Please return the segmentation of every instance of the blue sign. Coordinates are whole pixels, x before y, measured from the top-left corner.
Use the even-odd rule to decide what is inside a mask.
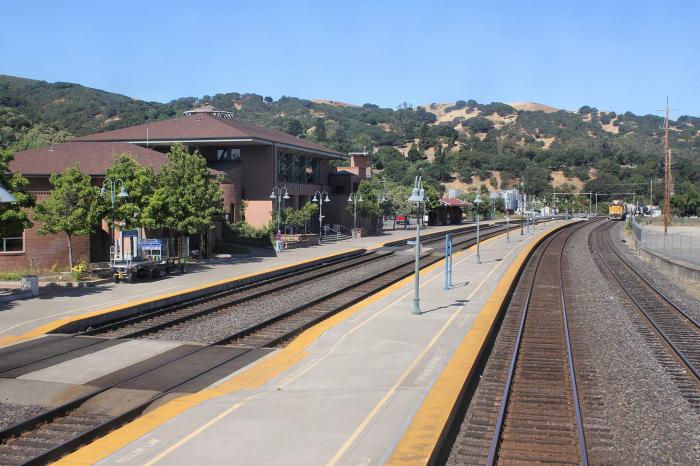
[[[162,247],[162,242],[164,242],[160,239],[145,239],[141,241],[141,249],[154,250],[160,250]]]
[[[131,230],[126,230],[122,232],[122,237],[126,238],[127,237],[134,237],[138,238],[139,236],[139,231],[135,229]]]

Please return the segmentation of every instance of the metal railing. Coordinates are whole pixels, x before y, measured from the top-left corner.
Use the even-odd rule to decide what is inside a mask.
[[[645,228],[639,224],[636,217],[632,217],[631,225],[633,233],[638,242],[639,246],[644,249],[695,264],[700,266],[700,236],[695,237],[681,233],[669,233],[664,235],[663,231],[658,231]]]

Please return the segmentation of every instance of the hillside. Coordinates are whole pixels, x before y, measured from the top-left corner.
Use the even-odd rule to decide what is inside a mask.
[[[282,130],[298,137],[311,139],[343,151],[362,150],[373,146],[375,166],[391,181],[408,183],[418,172],[432,183],[467,189],[485,185],[504,189],[523,177],[530,193],[552,191],[552,184],[562,190],[606,192],[633,191],[648,194],[648,182],[661,176],[662,139],[659,128],[664,123],[660,116],[609,112],[586,106],[575,112],[560,110],[543,104],[523,102],[482,104],[472,100],[414,106],[403,104],[396,109],[384,108],[369,103],[359,106],[332,100],[310,100],[284,96],[277,100],[256,94],[226,93],[198,98],[186,97],[165,103],[144,101],[71,83],[53,83],[0,75],[0,147],[14,151],[86,134],[177,116],[197,103],[207,103],[232,112],[239,119]],[[677,192],[682,193],[700,185],[700,118],[684,116],[673,122],[671,136]]]

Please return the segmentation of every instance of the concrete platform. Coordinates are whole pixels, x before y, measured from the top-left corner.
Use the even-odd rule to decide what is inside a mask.
[[[122,308],[133,302],[146,302],[158,299],[163,296],[172,296],[187,290],[206,287],[211,284],[285,267],[289,267],[321,258],[364,249],[377,248],[388,242],[415,237],[415,233],[408,230],[396,230],[377,237],[358,238],[342,242],[286,251],[277,256],[271,249],[268,256],[248,256],[200,266],[183,275],[171,275],[161,280],[138,282],[134,284],[108,284],[94,287],[77,289],[61,288],[45,292],[35,298],[7,303],[0,303],[0,347],[39,336],[50,330],[54,322],[69,320],[73,317],[93,314]],[[447,227],[432,227],[424,230],[425,234],[462,228],[467,225],[458,225]]]
[[[168,351],[181,345],[182,343],[141,340],[132,340],[116,345],[36,371],[25,374],[19,377],[20,379],[73,384],[84,384],[90,381],[107,375],[118,370]]]
[[[295,339],[290,345],[202,391],[171,400],[138,419],[60,460],[58,464],[240,464],[253,465],[380,464],[395,460],[397,446],[410,451],[416,438],[422,443],[409,463],[421,463],[440,433],[454,401],[453,393],[458,392],[488,333],[498,306],[534,241],[563,222],[553,222],[524,237],[512,231],[510,244],[503,235],[483,242],[481,249],[481,264],[477,264],[473,249],[455,256],[453,286],[444,291],[443,261],[421,272],[422,315],[411,315],[412,276],[316,325]],[[469,362],[454,358],[467,346]],[[426,409],[439,410],[438,416],[423,414]],[[438,435],[411,436],[413,431]]]

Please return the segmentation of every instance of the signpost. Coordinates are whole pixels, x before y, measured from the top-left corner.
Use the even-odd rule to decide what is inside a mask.
[[[452,271],[453,265],[452,242],[452,235],[448,232],[445,237],[445,280],[444,289],[447,290],[452,286]]]

